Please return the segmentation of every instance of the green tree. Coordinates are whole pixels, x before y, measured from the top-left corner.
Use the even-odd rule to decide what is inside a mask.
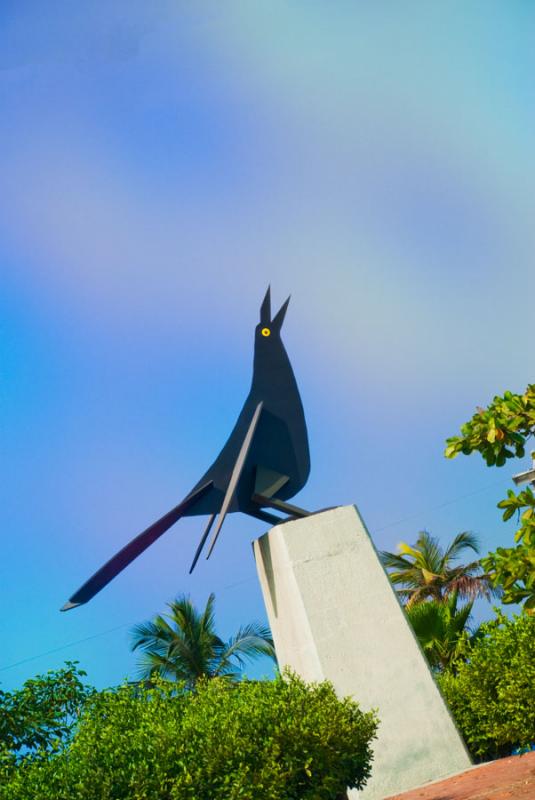
[[[157,616],[152,620],[136,625],[132,632],[132,650],[141,650],[143,655],[139,665],[139,677],[145,679],[158,675],[164,678],[182,681],[191,688],[202,678],[224,677],[228,680],[237,680],[247,660],[264,654],[275,660],[275,652],[269,628],[257,623],[250,623],[241,627],[226,643],[216,634],[214,613],[215,597],[211,594],[203,611],[199,612],[186,596],[180,596],[175,601],[168,603],[169,613]]]
[[[465,651],[455,670],[447,670],[438,677],[439,684],[470,750],[478,758],[498,757],[508,755],[513,747],[526,747],[535,741],[535,616],[526,614],[514,615],[510,620],[496,609],[497,619],[482,624],[479,637]]]
[[[85,672],[77,667],[77,662],[66,662],[65,667],[28,680],[23,685],[21,689],[10,692],[0,691],[0,745],[4,758],[14,763],[22,757],[26,758],[57,750],[71,735],[74,725],[84,703],[94,690],[83,683]]]
[[[363,713],[353,699],[338,699],[330,683],[309,685],[289,674],[271,681],[241,681],[233,685],[221,679],[199,681],[195,692],[185,691],[184,685],[157,679],[151,688],[126,686],[94,696],[84,711],[72,743],[49,759],[21,765],[0,788],[0,800],[95,800],[237,800],[256,797],[265,800],[333,800],[345,794],[346,786],[362,788],[371,772],[371,744],[378,726],[374,712]]]
[[[478,631],[472,632],[468,625],[473,605],[473,601],[457,609],[458,592],[454,591],[444,600],[430,600],[414,604],[405,611],[431,667],[436,671],[441,671],[452,668],[466,650],[467,642],[478,636]]]
[[[421,531],[414,546],[401,541],[398,545],[398,553],[382,551],[378,554],[382,564],[389,571],[389,577],[393,585],[397,587],[397,594],[408,609],[415,604],[428,599],[440,601],[446,598],[453,592],[457,592],[460,598],[472,600],[481,596],[489,598],[492,592],[488,576],[482,573],[480,562],[476,560],[466,564],[454,564],[462,553],[468,549],[478,553],[478,539],[469,532],[460,532],[444,550],[438,540],[426,531]]]
[[[467,455],[476,451],[480,453],[488,466],[502,466],[513,457],[524,458],[527,441],[535,434],[535,384],[528,386],[523,395],[506,391],[503,396],[496,396],[486,409],[479,408],[473,418],[461,426],[461,435],[448,438],[445,452],[446,458],[454,458],[460,453]],[[523,603],[526,611],[532,614],[535,610],[535,497],[531,489],[527,488],[517,494],[509,489],[508,496],[497,505],[503,510],[503,519],[507,520],[518,512],[520,525],[515,535],[516,546],[508,548],[499,548],[482,559],[482,565],[491,577],[494,585],[503,587],[503,603]]]

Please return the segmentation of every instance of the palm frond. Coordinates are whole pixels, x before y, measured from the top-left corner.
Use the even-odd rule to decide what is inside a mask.
[[[276,655],[270,629],[257,623],[251,623],[240,628],[234,636],[230,638],[218,654],[219,663],[215,674],[222,674],[234,660],[242,668],[247,660],[260,655],[264,655],[276,660]]]
[[[407,595],[407,599],[405,605],[406,609],[410,609],[420,604],[427,599],[430,595],[430,588],[425,585],[417,588],[410,591]]]
[[[483,576],[477,576],[460,573],[451,576],[446,591],[446,595],[450,595],[453,591],[457,591],[463,599],[474,600],[481,597],[490,600],[492,596],[492,588],[489,584],[489,581]]]
[[[411,569],[414,563],[401,555],[389,552],[390,551],[379,551],[378,556],[384,568],[391,569],[404,570]]]
[[[186,595],[180,595],[167,604],[167,612],[149,621],[136,625],[132,630],[131,650],[140,650],[142,655],[138,664],[139,675],[143,680],[158,673],[162,677],[183,681],[191,688],[199,678],[219,676],[229,680],[236,680],[246,660],[263,654],[274,658],[274,649],[269,628],[256,623],[243,626],[228,642],[224,642],[215,632],[215,597],[211,593],[204,608],[200,613]]]
[[[274,645],[270,629],[266,626],[256,623],[251,623],[240,628],[235,635],[228,640],[226,652],[239,652],[247,656],[258,654],[268,655],[274,658],[275,654]]]
[[[209,631],[213,633],[215,629],[215,594],[211,593],[208,598],[206,606],[204,611],[201,616],[200,623],[203,630]]]
[[[405,572],[393,572],[389,573],[389,578],[392,584],[396,586],[400,585],[401,586],[413,589],[419,588],[422,583],[420,574],[418,570],[412,570]]]
[[[397,546],[398,552],[407,556],[412,559],[412,564],[417,559],[418,553],[416,549],[405,542],[400,541]]]
[[[438,539],[432,536],[429,532],[424,530],[419,532],[415,548],[416,553],[415,562],[421,569],[425,569],[429,572],[434,573],[440,572],[440,567],[442,552]]]
[[[435,669],[442,669],[453,663],[462,651],[463,644],[469,631],[468,622],[472,611],[473,601],[460,608],[457,607],[459,592],[452,591],[447,601],[433,600],[420,603],[406,610],[407,616],[431,666]]]
[[[478,537],[471,532],[466,531],[456,535],[445,551],[443,557],[443,563],[446,567],[448,563],[456,559],[464,550],[469,549],[473,550],[478,555],[480,546]]]
[[[494,588],[488,576],[483,574],[479,560],[475,560],[467,564],[452,564],[466,548],[478,552],[479,544],[477,537],[472,533],[467,531],[457,534],[445,550],[441,547],[438,539],[433,537],[427,530],[418,532],[417,541],[413,546],[403,542],[399,544],[397,554],[381,550],[380,559],[384,567],[389,570],[388,575],[400,598],[409,608],[425,600],[434,599],[441,600],[446,598],[456,589],[464,600],[473,600],[478,597],[490,598],[501,595],[499,589]]]
[[[143,649],[147,646],[159,646],[160,642],[164,646],[173,632],[162,617],[158,616],[153,621],[149,621],[135,625],[131,631],[132,638],[131,649],[134,650],[139,648]]]

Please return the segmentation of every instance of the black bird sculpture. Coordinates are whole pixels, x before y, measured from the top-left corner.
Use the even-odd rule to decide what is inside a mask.
[[[272,524],[282,520],[264,509],[271,508],[286,513],[288,518],[306,516],[309,512],[285,502],[305,486],[310,470],[308,439],[303,409],[294,374],[280,335],[290,297],[271,319],[270,292],[269,287],[260,309],[260,321],[255,330],[253,378],[251,388],[233,430],[218,457],[182,502],[127,544],[78,589],[60,610],[65,611],[87,602],[139,555],[183,516],[210,515],[190,569],[192,573],[217,517],[208,551],[207,558],[211,555],[227,513],[242,512]]]

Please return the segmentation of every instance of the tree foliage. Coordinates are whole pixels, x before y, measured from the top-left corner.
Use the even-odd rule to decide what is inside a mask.
[[[484,567],[493,577],[495,584],[504,587],[503,603],[524,603],[523,607],[529,613],[534,613],[535,609],[535,496],[529,487],[516,494],[513,490],[508,490],[508,497],[499,503],[498,507],[504,509],[503,520],[509,519],[518,511],[520,526],[515,534],[516,548],[498,548],[481,561]]]
[[[86,699],[94,691],[81,681],[86,673],[77,667],[77,662],[66,662],[65,667],[28,680],[23,685],[21,689],[11,692],[0,691],[0,746],[4,760],[15,763],[23,757],[28,758],[56,751],[68,740],[78,715]]]
[[[139,667],[139,675],[143,680],[158,674],[162,678],[184,681],[190,689],[202,678],[224,677],[228,680],[237,680],[246,662],[260,655],[265,655],[275,660],[275,652],[269,628],[258,623],[250,623],[243,626],[227,641],[223,641],[215,632],[215,595],[211,594],[203,611],[198,611],[186,596],[180,596],[175,601],[168,603],[169,613],[156,616],[153,620],[139,624],[132,631],[132,649],[144,652]]]
[[[503,396],[496,396],[486,409],[478,408],[472,419],[461,426],[461,435],[448,438],[445,454],[447,458],[453,458],[461,452],[467,455],[477,450],[485,459],[488,466],[503,466],[508,458],[524,457],[526,443],[535,432],[535,383],[528,386],[523,395],[515,394],[507,390]]]
[[[458,591],[453,591],[446,600],[430,600],[418,603],[406,609],[408,618],[431,667],[437,671],[454,668],[457,661],[466,650],[466,643],[479,633],[470,631],[468,624],[472,609],[473,601],[459,608],[457,607],[458,597]]]
[[[449,670],[438,677],[439,684],[460,729],[470,749],[476,757],[484,758],[508,755],[513,747],[526,747],[535,740],[535,616],[521,614],[509,619],[497,610],[496,619],[481,625],[481,634],[465,651],[456,666],[456,672]]]
[[[0,789],[0,800],[135,800],[235,800],[256,797],[268,800],[335,800],[348,786],[363,787],[371,769],[371,745],[378,723],[373,712],[363,713],[352,699],[338,700],[330,683],[309,685],[289,674],[268,682],[242,681],[236,684],[220,679],[198,681],[195,691],[187,691],[183,685],[158,679],[150,688],[126,686],[94,695],[86,705],[72,741],[51,758],[25,763],[13,770]]]
[[[482,455],[488,466],[502,466],[511,458],[524,456],[527,441],[535,434],[535,384],[531,384],[521,396],[508,391],[502,396],[496,396],[487,409],[479,409],[473,417],[461,427],[461,436],[448,438],[445,456],[452,459],[461,453],[466,455],[477,451]],[[507,520],[518,512],[520,525],[515,535],[516,547],[499,548],[482,560],[482,565],[489,573],[495,586],[504,586],[503,603],[524,603],[524,609],[530,613],[535,612],[535,497],[531,489],[527,488],[517,494],[509,489],[508,496],[497,505],[503,510],[503,519]]]
[[[491,591],[488,576],[483,574],[479,560],[475,560],[467,564],[454,564],[462,552],[468,549],[478,553],[478,542],[476,537],[468,532],[459,533],[445,549],[441,547],[439,541],[426,531],[421,531],[414,546],[400,541],[397,554],[384,551],[378,553],[382,564],[389,572],[390,581],[396,586],[398,595],[407,608],[428,599],[440,601],[448,597],[452,592],[456,592],[460,598],[472,600],[479,596],[489,597]]]

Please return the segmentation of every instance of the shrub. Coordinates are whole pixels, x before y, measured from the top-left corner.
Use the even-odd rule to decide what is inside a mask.
[[[449,670],[438,677],[438,681],[460,729],[471,751],[477,758],[496,757],[509,754],[513,747],[527,747],[535,738],[535,616],[524,613],[509,619],[498,611],[496,619],[482,625],[482,634],[467,651],[467,661],[456,663],[456,674]]]
[[[349,786],[362,787],[371,773],[371,743],[378,725],[374,712],[363,713],[352,699],[338,700],[330,683],[310,685],[290,674],[268,682],[243,681],[233,687],[218,679],[201,683],[193,693],[161,680],[149,688],[124,686],[113,692],[103,692],[89,699],[73,740],[56,756],[20,765],[0,792],[1,800],[120,800],[245,800],[253,797],[265,800],[333,800]]]
[[[77,662],[67,661],[64,668],[53,670],[26,681],[21,689],[10,692],[0,691],[0,747],[5,759],[9,757],[15,763],[22,757],[26,758],[38,752],[58,750],[71,734],[77,717],[86,699],[94,691],[82,682],[86,672],[77,667]]]

